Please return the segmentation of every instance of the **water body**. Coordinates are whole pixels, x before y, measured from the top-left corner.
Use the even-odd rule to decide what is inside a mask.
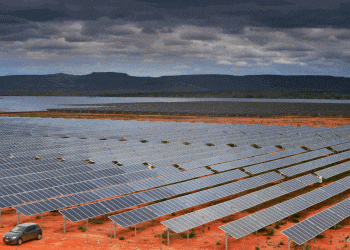
[[[239,102],[252,102],[295,103],[331,103],[350,104],[350,100],[345,100],[301,99],[271,99],[249,98],[181,98],[159,97],[84,97],[50,96],[4,96],[0,98],[0,112],[14,112],[37,111],[44,111],[48,109],[52,109],[70,107],[78,107],[74,105],[86,104],[87,105],[92,104],[125,103],[163,102],[187,102],[210,101],[220,101],[224,102],[228,101]]]

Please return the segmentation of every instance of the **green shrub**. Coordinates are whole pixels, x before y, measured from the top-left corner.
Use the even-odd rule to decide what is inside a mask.
[[[82,232],[84,232],[88,229],[86,228],[84,228],[83,227]]]
[[[193,231],[189,233],[189,238],[193,238],[196,234],[196,233],[197,232]],[[182,233],[179,235],[183,238],[187,238],[187,233]]]
[[[94,222],[94,223],[99,224],[103,224],[104,222],[102,220],[98,219],[97,218]]]
[[[267,239],[270,239],[270,236],[267,236]]]
[[[216,245],[220,245],[220,242],[218,241],[217,240]]]
[[[276,226],[275,224],[275,229],[280,229],[280,225],[278,223]]]
[[[267,235],[271,236],[275,234],[275,229],[272,227],[270,227],[267,231]]]
[[[262,232],[266,231],[266,227],[265,227],[258,229],[258,232]]]
[[[294,219],[293,217],[292,222],[297,223],[299,223],[299,219],[295,218]]]
[[[255,250],[260,250],[260,248],[259,247],[255,247]]]
[[[125,240],[125,237],[121,236],[120,235],[119,240]]]
[[[317,238],[324,238],[325,236],[325,234],[320,234],[315,237]]]
[[[279,245],[284,245],[284,243],[285,242],[281,241],[280,240]]]
[[[301,216],[298,214],[294,214],[293,217],[295,218],[299,218]]]
[[[84,227],[82,226],[78,226],[77,230],[78,229],[79,230],[83,230]]]

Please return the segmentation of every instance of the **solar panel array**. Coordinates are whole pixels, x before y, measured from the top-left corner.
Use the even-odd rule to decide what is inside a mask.
[[[301,222],[287,229],[282,231],[282,233],[295,242],[299,245],[303,244],[309,240],[315,237],[319,234],[325,231],[336,224],[350,216],[350,198],[349,198],[317,214],[312,216]]]
[[[0,208],[14,206],[24,214],[29,215],[83,204],[184,181],[213,173],[209,170],[201,167],[210,165],[212,169],[223,171],[229,170],[228,164],[237,164],[248,159],[255,164],[259,161],[273,160],[295,154],[304,154],[302,148],[282,151],[275,145],[296,147],[317,143],[342,144],[350,134],[350,125],[335,128],[317,127],[272,126],[239,124],[216,124],[194,123],[122,121],[77,119],[0,117]],[[221,196],[218,194],[212,195],[219,187],[195,193],[191,201],[183,200],[187,205],[194,204]],[[138,199],[136,203],[123,198],[126,204],[131,205],[172,194],[168,193],[143,196],[136,194],[130,196]],[[104,213],[112,210],[97,202],[90,204],[92,210],[86,211],[83,217]],[[158,212],[149,209],[156,207],[147,206],[148,211],[158,215],[171,210],[178,209],[184,205],[173,206],[167,203],[171,208],[164,206]],[[206,185],[181,186],[177,184],[179,190],[171,190],[177,194],[190,190],[197,190]],[[240,182],[242,190],[252,188],[248,182]],[[223,183],[216,177],[212,177],[213,183]],[[170,190],[169,186],[160,190]],[[223,192],[224,196],[232,191]],[[176,166],[183,167],[181,171]],[[255,177],[246,180],[253,181]],[[226,164],[226,170],[222,167]],[[204,193],[207,197],[201,197]]]
[[[63,197],[42,201],[35,203],[25,204],[20,206],[16,206],[15,209],[25,215],[31,215],[38,214],[43,212],[52,211],[51,207],[53,202],[54,210],[60,209],[71,206],[83,204],[86,196],[94,197],[87,200],[87,202],[90,202],[112,197],[127,194],[138,191],[137,187],[143,186],[143,189],[148,189],[152,187],[160,186],[172,183],[183,181],[194,178],[207,175],[212,173],[211,171],[205,168],[200,168],[190,171],[182,172],[150,179],[128,183],[115,186],[107,188],[94,190],[72,195],[68,195]],[[145,182],[153,185],[144,186]]]
[[[156,216],[151,219],[175,212],[208,202],[235,194],[264,185],[271,182],[283,179],[283,177],[275,172],[272,172],[239,181],[205,190],[195,193],[180,197],[165,201],[152,205],[108,217],[115,223],[125,227],[137,224],[149,220],[146,213],[151,212]],[[173,192],[181,193],[182,192],[176,189]],[[145,220],[140,218],[148,218]]]
[[[319,181],[319,179],[313,175],[310,174],[305,176],[281,183],[234,199],[218,204],[181,216],[168,220],[161,223],[177,233],[181,233],[182,232],[227,216],[244,210],[265,202],[295,191]]]
[[[215,165],[211,165],[210,167],[215,170],[221,172],[221,171],[225,171],[231,169],[239,168],[259,163],[274,160],[285,157],[297,154],[306,152],[304,149],[300,148],[294,148],[296,149],[291,149],[282,151],[274,152],[274,153],[257,156],[239,160],[234,161],[230,162],[217,164]]]
[[[289,200],[278,204],[232,222],[219,227],[221,229],[231,236],[237,239],[246,235],[254,232],[260,229],[300,211],[312,206],[340,193],[344,192],[350,188],[350,177],[347,177],[340,180],[314,190],[305,194],[301,195]]]
[[[233,171],[201,178],[189,181],[150,190],[116,198],[102,201],[97,203],[108,209],[108,212],[113,212],[138,205],[155,201],[186,193],[205,188],[237,179],[242,178],[247,176],[245,173],[239,170],[233,170]],[[64,215],[68,219],[73,222],[89,218],[89,213],[85,213],[86,210],[92,210],[96,203],[86,205],[72,208],[65,210],[61,210],[60,213]],[[209,170],[206,171],[210,172]]]
[[[319,171],[315,172],[318,176],[320,176],[325,179],[327,179],[340,174],[343,173],[350,171],[350,162],[346,162],[334,166],[323,169]]]
[[[309,171],[319,168],[345,160],[349,159],[350,155],[350,151],[346,151],[346,152],[341,153],[322,158],[312,161],[297,165],[279,170],[279,172],[287,176],[292,176]]]
[[[277,160],[259,164],[252,166],[244,168],[245,171],[254,174],[260,173],[280,168],[290,165],[313,159],[318,157],[327,155],[331,153],[331,151],[327,149],[321,149],[315,151],[309,152],[294,156],[292,156]],[[283,173],[283,170],[281,170],[281,173]]]

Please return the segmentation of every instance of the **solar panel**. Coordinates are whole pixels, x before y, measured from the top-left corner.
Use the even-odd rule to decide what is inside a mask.
[[[325,200],[346,190],[350,188],[347,182],[350,181],[350,177],[347,177],[341,180],[327,185],[312,191],[289,200],[281,203],[269,208],[265,209],[255,213],[219,227],[221,229],[233,237],[238,238],[250,233],[256,231],[261,228],[269,225],[279,220],[289,216],[295,213],[312,206]],[[246,217],[250,217],[258,222],[253,225],[249,225],[244,224],[246,222],[250,220],[250,219]],[[237,230],[243,226],[247,227],[249,226],[249,230],[245,232],[240,232]],[[264,216],[270,218],[264,222]],[[345,184],[342,184],[342,180]]]

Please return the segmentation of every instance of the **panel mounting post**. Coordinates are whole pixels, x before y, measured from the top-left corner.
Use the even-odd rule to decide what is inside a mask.
[[[41,214],[41,227],[43,227],[43,214]]]
[[[88,227],[89,219],[87,219],[86,222],[86,239],[88,243]]]
[[[292,240],[288,238],[287,240],[288,242],[288,250],[290,250],[290,245],[292,241]]]
[[[189,230],[187,230],[187,250],[189,246]]]
[[[225,239],[226,237],[225,242],[226,240],[225,245],[225,249],[228,250],[228,235],[229,234],[225,233]]]
[[[114,238],[116,238],[116,230],[117,224],[113,223],[114,229]]]
[[[104,216],[104,221],[106,221],[107,217],[106,213]]]
[[[202,233],[204,233],[204,223],[202,226]]]
[[[151,225],[152,227],[154,223],[154,219],[151,219]]]
[[[170,245],[169,234],[170,229],[168,227],[166,231],[167,231],[167,245],[169,246]]]
[[[63,216],[63,220],[64,224],[63,231],[64,235],[66,232],[66,218],[67,217]]]
[[[17,224],[20,224],[20,212],[17,211],[16,214],[17,212]]]

